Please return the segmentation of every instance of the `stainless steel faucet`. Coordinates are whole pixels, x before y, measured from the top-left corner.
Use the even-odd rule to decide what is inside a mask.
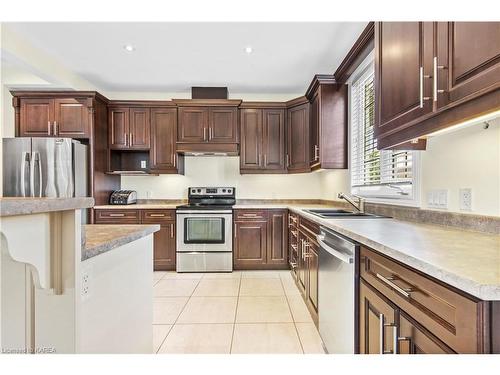
[[[350,196],[341,192],[337,195],[339,199],[343,199],[345,200],[355,208],[358,212],[363,213],[365,212],[364,208],[365,204],[365,199],[361,197],[356,195],[352,195]],[[354,197],[357,201],[356,203],[353,199]]]

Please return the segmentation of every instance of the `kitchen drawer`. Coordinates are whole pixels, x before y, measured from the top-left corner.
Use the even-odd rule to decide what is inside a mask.
[[[362,247],[360,254],[360,269],[361,277],[369,283],[410,316],[451,348],[458,353],[482,353],[487,346],[480,328],[481,323],[487,319],[486,303],[465,296],[435,280],[369,249]]]
[[[289,227],[297,228],[299,224],[298,223],[298,215],[294,213],[290,212],[289,213],[289,217],[288,215],[289,220],[288,221]]]
[[[95,220],[96,224],[102,224],[106,223],[111,224],[140,224],[140,214],[139,210],[131,209],[117,209],[101,210],[97,209],[95,212]]]
[[[170,222],[175,221],[176,215],[175,210],[155,209],[147,209],[145,210],[141,210],[141,220],[143,224],[150,223],[157,223]]]
[[[248,221],[255,220],[260,221],[267,220],[268,218],[268,212],[265,210],[240,209],[239,209],[234,211],[234,217],[235,221]]]
[[[299,227],[301,231],[311,239],[316,242],[316,235],[320,233],[320,230],[319,225],[301,216],[300,215],[299,222]]]

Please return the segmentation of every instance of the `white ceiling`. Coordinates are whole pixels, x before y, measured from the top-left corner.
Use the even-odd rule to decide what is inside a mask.
[[[334,72],[366,25],[365,22],[293,23],[282,23],[10,23],[9,26],[37,47],[47,52],[70,69],[103,90],[110,91],[143,91],[188,92],[191,86],[227,86],[232,93],[304,93],[314,74]],[[130,43],[137,49],[129,54],[122,47]],[[253,54],[245,53],[245,46],[253,47]]]

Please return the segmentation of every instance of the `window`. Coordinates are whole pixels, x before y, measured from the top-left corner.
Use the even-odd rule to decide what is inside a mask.
[[[397,199],[397,204],[418,205],[419,199],[417,178],[418,174],[419,155],[417,151],[377,150],[377,142],[374,136],[375,112],[375,94],[373,61],[370,55],[358,70],[358,75],[355,74],[350,86],[351,110],[350,116],[351,130],[351,157],[350,161],[351,181],[351,193],[363,196],[373,201],[386,202],[393,202]]]

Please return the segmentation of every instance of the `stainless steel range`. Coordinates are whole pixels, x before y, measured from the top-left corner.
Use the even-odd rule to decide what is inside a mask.
[[[176,268],[177,272],[232,272],[233,258],[232,245],[233,229],[233,216],[232,207],[235,203],[235,187],[189,187],[188,192],[188,204],[177,207],[177,254]]]

